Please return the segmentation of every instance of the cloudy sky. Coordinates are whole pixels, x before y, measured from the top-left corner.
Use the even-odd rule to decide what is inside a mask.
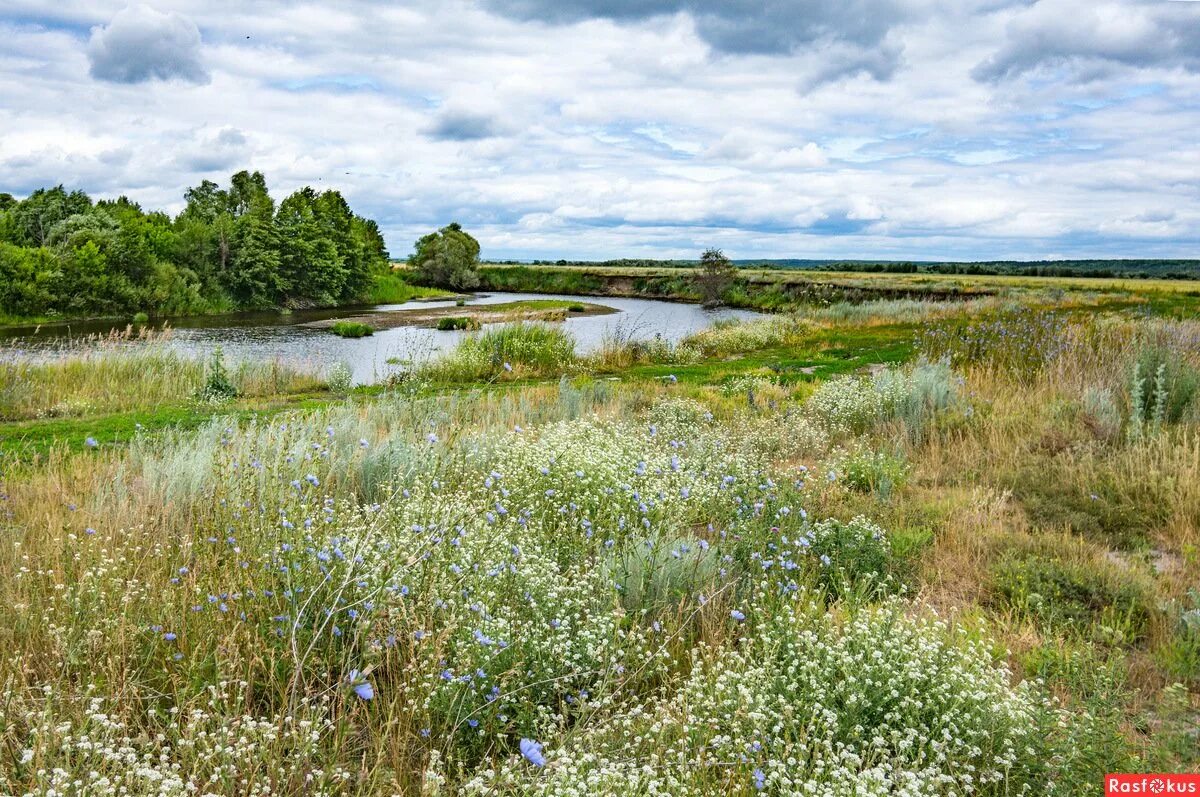
[[[711,244],[736,257],[1038,258],[1084,256],[1200,256],[1200,2],[1153,0],[523,0],[297,3],[218,0],[137,4],[99,0],[3,0],[0,11],[0,189],[17,195],[60,182],[103,198],[124,193],[149,207],[180,210],[184,187],[245,168],[263,170],[277,198],[304,184],[342,189],[356,210],[379,220],[394,254],[405,255],[417,235],[455,219],[466,225],[490,257],[692,257]]]

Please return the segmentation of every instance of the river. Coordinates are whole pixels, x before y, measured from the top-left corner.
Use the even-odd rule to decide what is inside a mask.
[[[374,335],[358,339],[341,338],[326,330],[304,326],[305,322],[383,311],[454,306],[454,300],[413,302],[318,311],[297,311],[287,315],[275,313],[245,313],[172,319],[170,334],[155,343],[194,356],[206,356],[219,345],[227,362],[276,360],[303,370],[323,370],[340,361],[350,367],[355,382],[367,384],[381,381],[408,363],[421,361],[449,348],[471,332],[438,330],[422,327],[401,327],[378,331]],[[697,305],[645,299],[605,297],[594,298],[548,294],[498,292],[476,295],[467,304],[491,304],[530,299],[557,299],[586,301],[616,309],[616,314],[569,317],[562,324],[577,340],[577,350],[584,354],[596,350],[611,335],[647,340],[658,336],[672,343],[724,319],[751,319],[762,315],[752,311],[725,308],[710,310]],[[0,356],[50,360],[65,357],[95,345],[95,338],[125,327],[111,322],[80,322],[62,325],[0,329]],[[117,345],[122,346],[147,345],[135,339]]]

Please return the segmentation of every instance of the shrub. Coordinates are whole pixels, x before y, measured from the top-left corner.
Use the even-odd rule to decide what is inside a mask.
[[[1158,657],[1168,672],[1185,681],[1200,682],[1200,589],[1190,589],[1183,603],[1173,607],[1175,615],[1171,638],[1158,650]]]
[[[1200,372],[1165,347],[1152,346],[1141,349],[1134,364],[1129,387],[1129,438],[1135,440],[1161,429],[1164,425],[1178,423],[1187,415],[1200,391]]]
[[[328,389],[332,392],[338,394],[345,394],[349,393],[352,387],[353,372],[349,365],[343,362],[335,363],[330,369],[327,378]]]
[[[697,539],[684,537],[664,540],[654,538],[631,540],[608,564],[611,582],[618,586],[622,605],[630,612],[654,615],[677,606],[684,601],[694,601],[701,590],[715,580],[719,566],[718,557],[708,544]]]
[[[133,316],[132,321],[135,325],[146,325],[149,321],[149,315],[144,312],[138,312]]]
[[[346,338],[361,338],[367,336],[373,335],[374,329],[366,323],[345,321],[338,321],[331,325],[330,330],[337,335]]]
[[[773,379],[769,377],[751,374],[744,374],[726,378],[720,385],[720,392],[727,397],[748,396],[748,403],[754,404],[754,396],[764,391],[776,387]]]
[[[575,313],[586,312],[586,306],[580,303],[573,303],[568,306],[567,311]]]
[[[1082,398],[1082,407],[1084,414],[1084,421],[1098,438],[1105,440],[1112,440],[1116,438],[1122,427],[1122,419],[1121,412],[1112,391],[1107,388],[1089,387],[1084,392]]]
[[[859,377],[844,376],[833,379],[820,385],[807,400],[806,407],[810,414],[829,431],[836,434],[862,434],[883,417],[883,399],[873,388],[869,380]]]
[[[871,598],[883,593],[891,586],[889,576],[890,548],[887,536],[883,529],[865,517],[860,516],[846,522],[830,519],[814,523],[801,540],[807,539],[814,563],[816,581],[831,597],[848,597]]]
[[[894,491],[902,487],[908,477],[909,467],[906,457],[901,453],[893,453],[882,451],[859,450],[851,454],[835,465],[840,482],[848,488],[863,493],[873,494],[884,500],[888,500]]]
[[[808,399],[807,408],[832,434],[862,434],[880,422],[895,420],[901,422],[907,434],[919,440],[935,416],[953,406],[958,400],[958,388],[961,381],[944,362],[934,363],[923,362],[910,369],[886,368],[869,377],[843,376],[821,384]]]
[[[561,374],[576,364],[574,337],[562,329],[538,323],[517,323],[491,327],[481,333],[465,338],[446,356],[424,366],[423,374],[433,379],[445,381],[469,381],[494,377],[510,373],[543,376]]]
[[[238,389],[231,381],[223,359],[223,353],[221,347],[216,347],[212,352],[205,373],[204,383],[200,391],[200,399],[210,401],[218,401],[238,396]]]
[[[694,278],[697,289],[705,306],[714,306],[720,304],[726,293],[733,285],[737,277],[737,270],[732,262],[720,249],[708,248],[702,255]]]
[[[1097,562],[1075,559],[1069,560],[1038,552],[1006,556],[997,566],[993,575],[994,588],[1001,602],[1022,616],[1053,632],[1067,631],[1082,637],[1094,637],[1099,641],[1125,643],[1143,637],[1154,610],[1149,591],[1129,574],[1113,565],[1101,565]]]
[[[439,319],[436,325],[437,329],[442,331],[463,330],[477,330],[481,328],[480,322],[472,317],[444,317]]]
[[[550,765],[536,770],[515,759],[469,784],[469,794],[683,794],[740,793],[855,795],[912,794],[944,795],[968,793],[998,795],[1072,790],[1077,784],[1064,782],[1062,768],[1071,751],[1053,755],[1059,715],[1047,707],[1045,699],[1026,686],[1011,686],[1009,669],[994,660],[987,642],[952,630],[944,622],[907,617],[900,604],[860,613],[842,622],[827,614],[814,616],[795,609],[779,609],[752,638],[707,662],[701,660],[678,694],[664,696],[649,710],[639,708],[570,735],[563,747],[545,751]]]

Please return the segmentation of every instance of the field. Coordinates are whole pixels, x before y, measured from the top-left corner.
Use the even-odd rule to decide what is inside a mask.
[[[560,325],[522,323],[484,328],[448,354],[382,386],[352,388],[345,373],[310,374],[120,349],[58,364],[0,363],[0,606],[0,794],[983,795],[1101,794],[1104,772],[1195,771],[1200,765],[1200,305],[1195,283],[1178,281],[744,272],[732,295],[777,312],[764,320],[716,326],[676,344],[613,338],[597,354],[579,355]],[[483,276],[493,288],[689,298],[688,273],[491,267]]]

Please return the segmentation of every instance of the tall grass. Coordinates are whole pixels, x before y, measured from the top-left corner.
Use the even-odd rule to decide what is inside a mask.
[[[426,298],[450,295],[445,291],[438,289],[414,285],[407,281],[402,274],[390,270],[382,273],[378,273],[373,276],[367,301],[376,304],[395,304],[407,302],[419,298]]]
[[[0,420],[70,417],[144,409],[190,401],[203,394],[210,363],[205,360],[188,356],[152,343],[90,349],[54,361],[39,362],[24,358],[0,360]],[[239,396],[284,395],[323,389],[324,381],[317,375],[304,372],[277,361],[241,363],[229,369],[228,378]]]
[[[512,378],[561,375],[573,369],[577,363],[574,338],[562,328],[542,323],[523,322],[490,327],[486,330],[467,336],[449,353],[426,364],[420,370],[420,375],[436,382],[456,383],[482,381],[499,378]]]
[[[1085,387],[1109,390],[1120,419],[1130,367],[1161,330],[1146,323],[1130,345],[1096,346],[1110,331],[1064,328],[1057,356],[1026,374],[1007,351],[957,365],[918,363],[827,382],[814,390],[736,383],[739,391],[771,390],[770,405],[686,383],[556,383],[462,392],[402,391],[253,422],[231,418],[135,440],[128,448],[57,452],[35,466],[3,474],[0,527],[10,548],[0,564],[0,793],[69,793],[85,772],[91,794],[247,793],[260,783],[281,794],[789,793],[812,785],[829,793],[1097,794],[1104,772],[1157,768],[1179,772],[1198,765],[1191,728],[1200,706],[1194,690],[1200,501],[1200,431],[1190,414],[1141,439],[1100,434],[1083,401]],[[474,334],[448,357],[447,379],[559,373],[577,366],[573,349],[551,329],[521,325]],[[1193,361],[1177,339],[1172,356]]]

